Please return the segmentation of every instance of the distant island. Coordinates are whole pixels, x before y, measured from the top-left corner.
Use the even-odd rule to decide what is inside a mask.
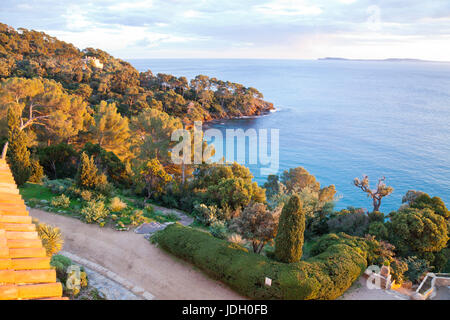
[[[352,59],[337,57],[327,57],[323,58],[319,58],[316,60],[325,61],[365,61],[386,62],[423,62],[444,63],[448,63],[448,61],[440,61],[424,60],[420,59],[402,58],[397,58],[377,59]]]

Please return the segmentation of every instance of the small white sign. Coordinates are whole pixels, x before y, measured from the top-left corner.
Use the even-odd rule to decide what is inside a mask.
[[[272,279],[271,279],[267,277],[265,279],[265,285],[267,286],[271,286],[272,282]]]

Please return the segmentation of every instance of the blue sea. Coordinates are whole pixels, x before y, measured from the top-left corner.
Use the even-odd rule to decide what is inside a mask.
[[[386,177],[386,182],[395,189],[393,194],[382,201],[381,210],[386,213],[397,209],[401,204],[402,196],[409,190],[420,190],[442,198],[450,207],[450,63],[443,63],[396,61],[340,61],[328,60],[312,61],[290,60],[245,60],[147,59],[129,61],[140,71],[150,70],[154,73],[166,73],[192,78],[199,74],[239,83],[256,88],[264,94],[265,100],[272,102],[278,111],[260,117],[222,121],[212,126],[220,129],[233,128],[280,129],[279,171],[298,166],[302,166],[315,175],[322,186],[334,184],[338,192],[339,200],[336,205],[338,209],[353,206],[371,209],[371,200],[352,184],[353,178],[368,174],[374,187],[378,177]],[[264,183],[266,176],[261,175],[257,165],[249,166],[259,184]]]

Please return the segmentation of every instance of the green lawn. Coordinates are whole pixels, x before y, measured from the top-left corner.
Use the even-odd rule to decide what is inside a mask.
[[[26,183],[25,185],[19,188],[20,193],[24,200],[26,201],[31,199],[46,200],[50,201],[55,195],[47,188],[44,186],[40,184],[30,183]]]

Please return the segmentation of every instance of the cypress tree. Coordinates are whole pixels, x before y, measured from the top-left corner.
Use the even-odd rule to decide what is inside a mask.
[[[98,170],[94,162],[94,157],[89,157],[84,151],[81,155],[80,163],[78,169],[76,177],[76,182],[79,187],[89,189],[95,189],[98,184]]]
[[[25,133],[20,128],[20,121],[18,116],[10,107],[7,114],[8,130],[8,140],[9,146],[7,154],[7,158],[15,181],[18,186],[21,186],[27,182],[31,174],[31,168],[30,153],[26,145],[27,141]]]
[[[275,256],[277,260],[286,263],[290,263],[299,261],[302,255],[302,250],[304,241],[305,221],[305,214],[302,203],[298,195],[293,195],[283,209],[279,220],[278,231],[275,241]]]

